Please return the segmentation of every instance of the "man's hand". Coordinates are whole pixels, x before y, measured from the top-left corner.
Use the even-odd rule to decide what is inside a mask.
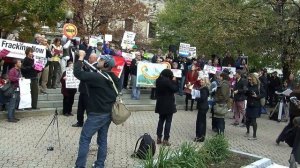
[[[79,59],[77,60],[83,61],[84,58],[86,54],[84,50],[79,50]]]

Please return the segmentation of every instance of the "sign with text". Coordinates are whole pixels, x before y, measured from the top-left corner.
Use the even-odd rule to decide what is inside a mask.
[[[216,74],[217,70],[217,67],[206,65],[205,64],[203,70],[208,73],[215,74]]]
[[[74,24],[68,23],[64,25],[63,30],[63,34],[69,39],[71,39],[77,35],[77,28]]]
[[[105,41],[107,42],[111,42],[112,40],[112,35],[110,34],[105,34]]]
[[[89,41],[89,45],[92,47],[97,47],[97,43],[99,42],[103,43],[103,39],[102,36],[90,36]]]
[[[200,71],[198,73],[198,79],[209,78],[209,76],[208,72],[204,71],[204,70]]]
[[[179,50],[179,56],[186,57],[188,57],[190,53],[190,44],[184,43],[180,43]]]
[[[180,69],[171,69],[171,71],[172,71],[174,76],[177,78],[181,78],[182,76],[182,70]]]
[[[136,86],[143,87],[155,87],[155,82],[156,80],[159,76],[162,70],[163,70],[167,68],[167,64],[153,63],[139,62],[137,68],[137,81]]]
[[[113,56],[113,58],[115,62],[115,67],[113,67],[111,71],[119,78],[121,77],[122,72],[124,68],[125,63],[125,59],[123,57],[117,56]]]
[[[73,72],[73,68],[66,68],[66,82],[65,80],[66,84],[66,88],[75,88],[77,89],[79,85],[80,81],[81,80],[79,80],[74,76]]]
[[[230,73],[231,74],[235,75],[236,73],[236,67],[224,67],[223,65],[222,70],[223,72],[224,69],[228,69]]]
[[[190,47],[189,51],[190,53],[190,57],[195,58],[197,57],[196,52],[196,47]]]
[[[123,49],[131,49],[135,44],[134,38],[135,40],[136,33],[133,32],[125,31],[125,33],[124,33],[122,41],[121,46]]]
[[[30,47],[34,49],[33,55],[36,57],[41,57],[45,58],[46,56],[46,47],[42,45],[38,45],[34,44],[26,43],[15,41],[3,39],[0,39],[0,57],[11,57],[15,58],[24,59],[26,55],[25,56],[25,52],[26,48]]]

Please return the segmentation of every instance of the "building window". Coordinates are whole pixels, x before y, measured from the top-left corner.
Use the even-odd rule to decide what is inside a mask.
[[[131,19],[125,19],[125,30],[128,31],[132,31],[133,29],[133,25],[134,21]]]
[[[156,36],[156,23],[152,22],[149,22],[148,39],[149,38],[155,38]]]

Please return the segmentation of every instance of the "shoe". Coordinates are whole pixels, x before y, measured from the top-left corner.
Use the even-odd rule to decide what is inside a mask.
[[[15,123],[19,121],[15,119],[9,119],[6,121],[11,122]]]
[[[203,137],[199,138],[197,136],[194,140],[194,142],[204,142],[205,138]]]
[[[238,123],[233,123],[230,125],[237,126],[240,124]]]
[[[157,144],[161,144],[162,143],[161,138],[157,138]]]
[[[171,145],[168,140],[163,140],[162,145],[165,146],[171,146]]]
[[[255,137],[252,137],[248,138],[248,140],[257,140],[257,138]]]
[[[41,91],[42,94],[49,94],[45,91]]]
[[[279,139],[276,139],[276,144],[279,145],[280,143]]]
[[[73,116],[75,115],[71,113],[70,113],[66,115]]]
[[[63,114],[64,116],[69,117],[69,114]]]
[[[73,124],[72,127],[83,127],[83,124],[75,123],[77,124]]]
[[[245,137],[249,137],[249,133],[247,133],[243,136]]]
[[[218,132],[218,129],[216,128],[212,128],[213,133],[214,132]]]
[[[15,118],[13,119],[19,121],[21,119]]]

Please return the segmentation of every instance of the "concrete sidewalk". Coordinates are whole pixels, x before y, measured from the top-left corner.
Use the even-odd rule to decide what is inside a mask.
[[[50,128],[36,149],[34,147],[53,117],[52,114],[48,116],[39,116],[23,118],[17,123],[9,123],[4,120],[0,120],[0,167],[4,168],[25,167],[32,168],[36,167],[41,168],[45,167],[58,168],[69,168],[74,166],[77,154],[78,144],[81,128],[74,128],[70,126],[76,122],[76,116],[68,117],[59,115],[59,129],[61,144],[61,150],[59,150],[57,139],[57,131]],[[106,163],[106,167],[111,168],[115,168],[136,167],[141,162],[137,159],[132,159],[130,156],[133,152],[136,141],[142,134],[149,133],[156,140],[156,128],[158,120],[158,115],[153,112],[135,112],[123,126],[118,126],[111,124],[108,137],[108,154]],[[250,141],[244,137],[247,128],[244,128],[231,126],[232,120],[226,118],[226,123],[225,134],[229,141],[231,148],[245,152],[250,153],[269,158],[278,164],[288,166],[288,161],[291,150],[292,149],[283,143],[278,146],[275,143],[275,139],[287,123],[280,123],[273,121],[267,119],[267,115],[258,119],[258,130],[257,134],[258,140],[254,141]],[[194,112],[179,111],[174,115],[172,124],[170,141],[173,149],[184,142],[191,142],[195,136],[195,125],[197,113],[195,109]],[[90,167],[96,158],[97,151],[96,136],[94,136],[91,144],[87,167]],[[208,112],[207,123],[207,136],[209,137],[215,134],[211,130],[211,120]],[[47,152],[48,144],[54,144],[54,151]],[[229,113],[228,117],[233,115]]]

